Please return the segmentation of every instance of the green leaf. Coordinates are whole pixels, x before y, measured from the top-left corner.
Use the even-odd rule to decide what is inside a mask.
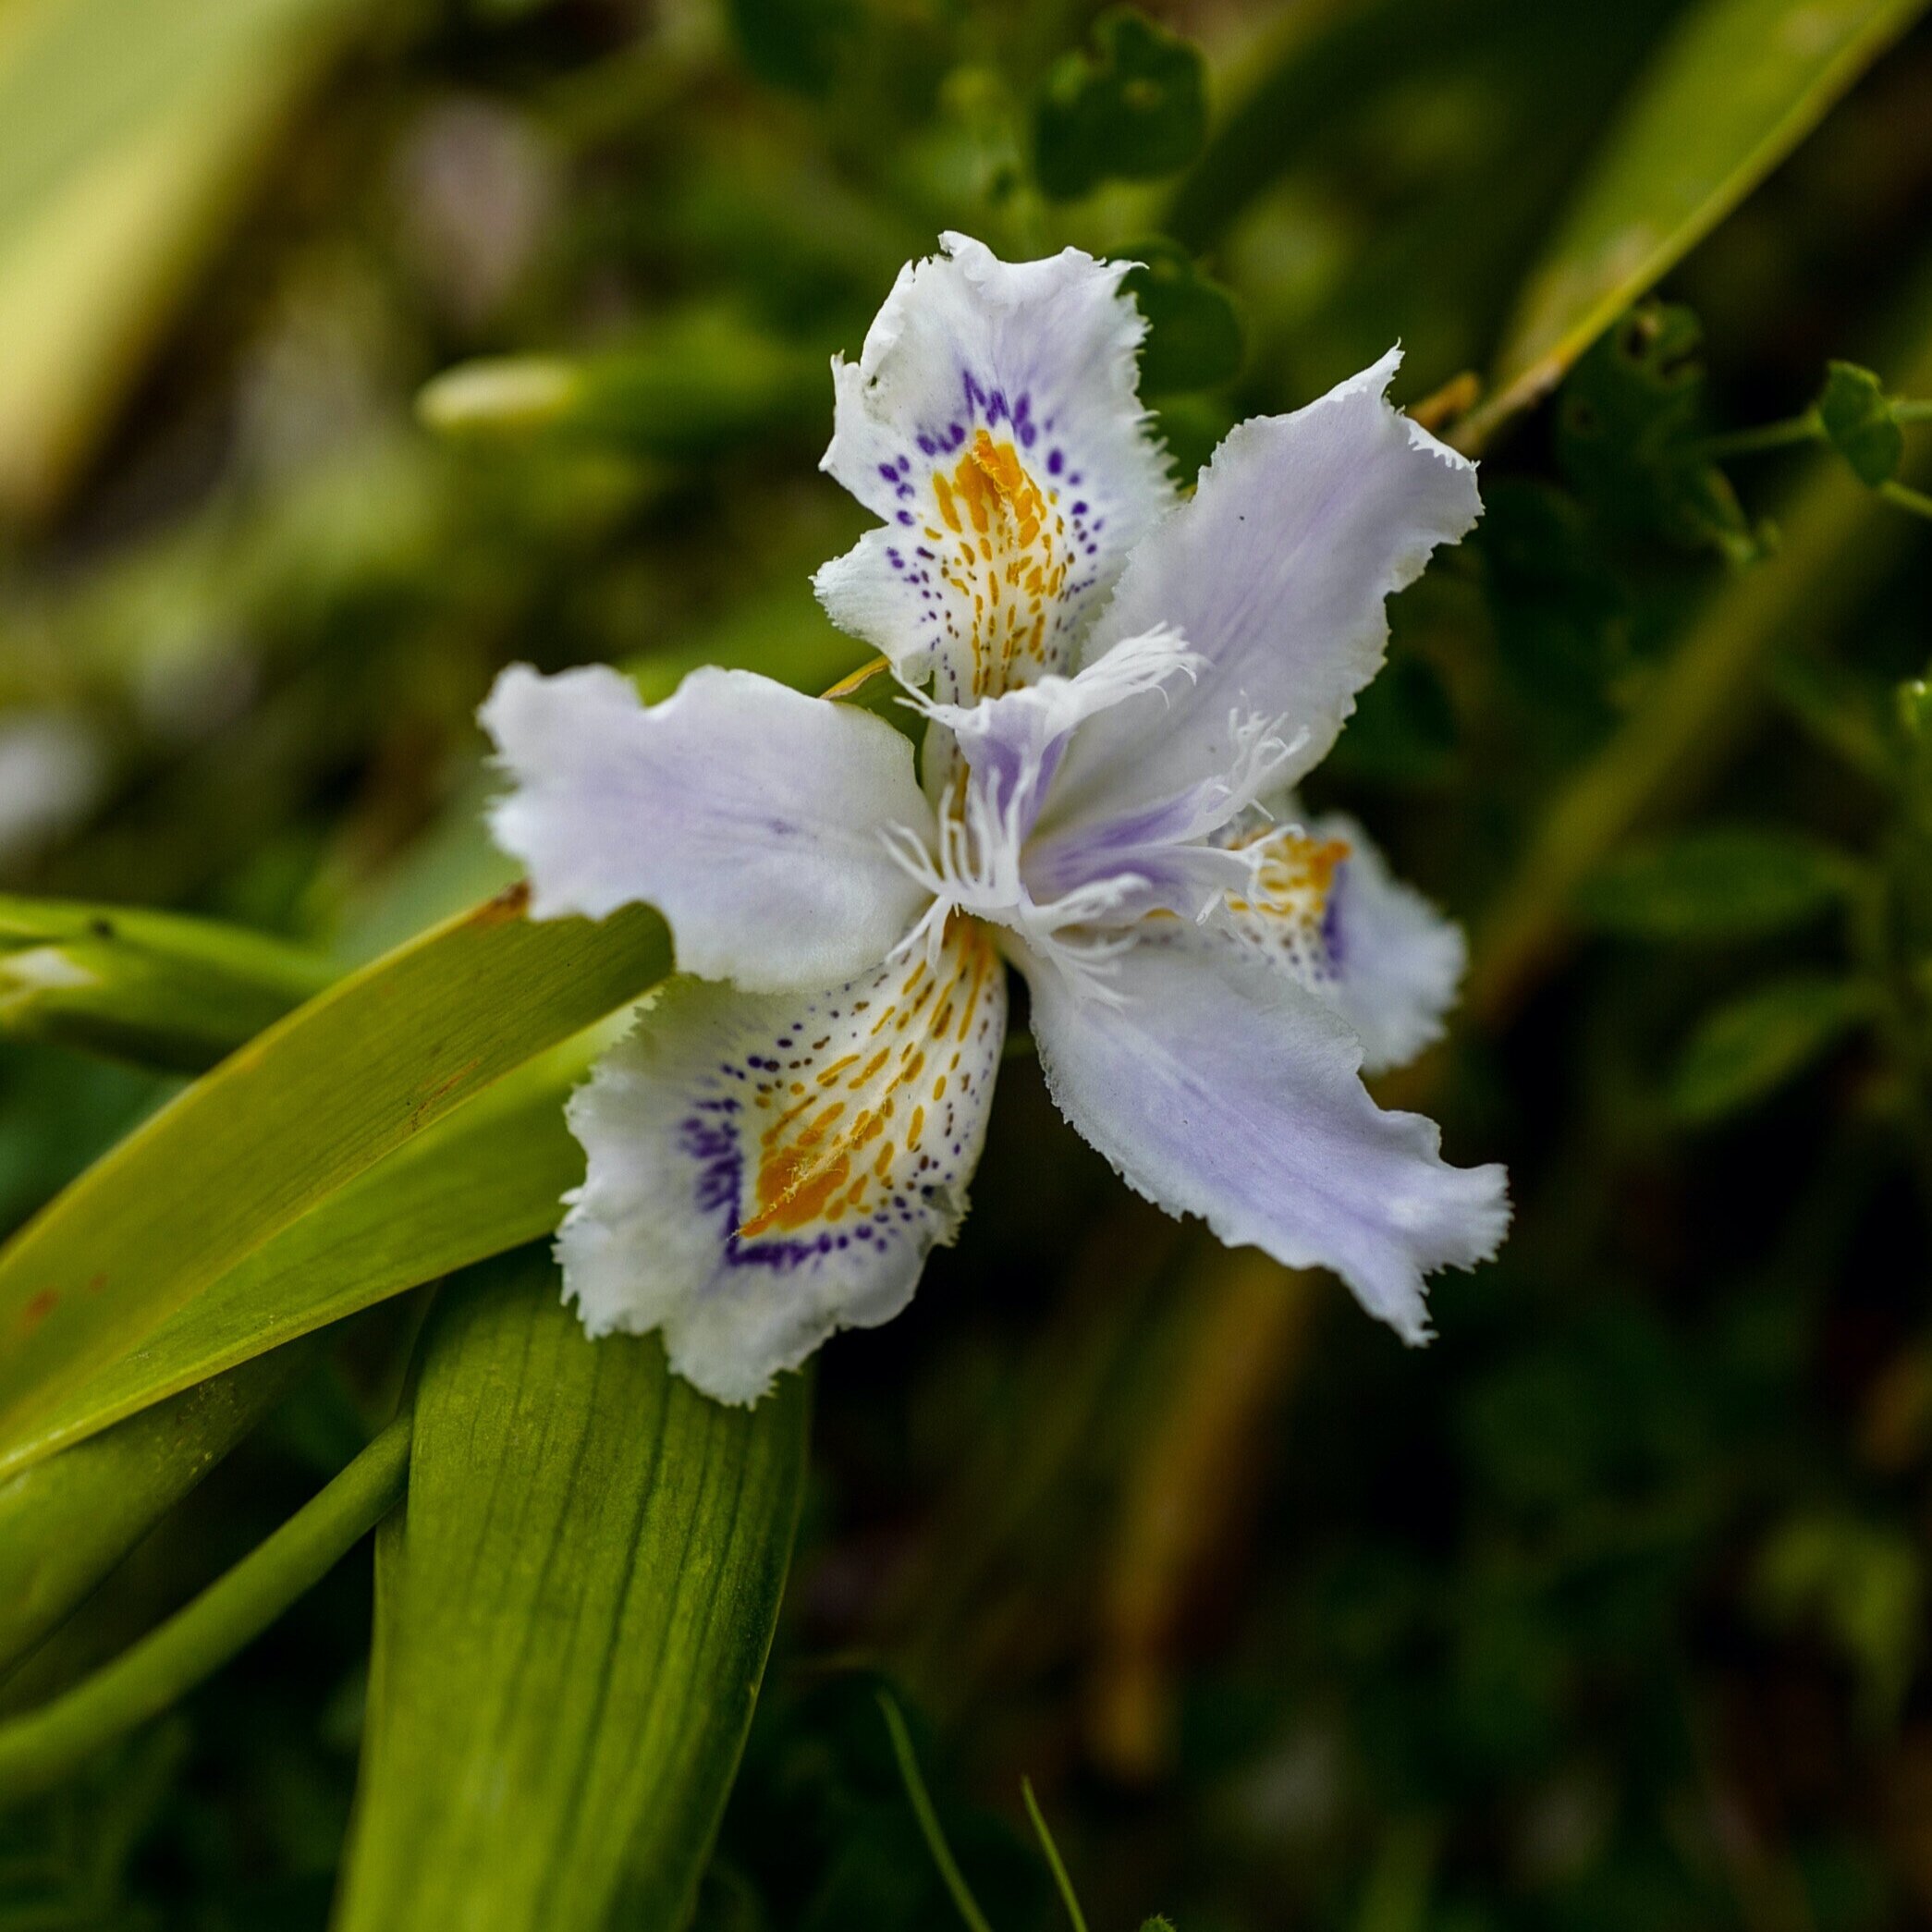
[[[1828,441],[1865,484],[1875,488],[1896,476],[1904,457],[1904,437],[1884,389],[1875,374],[1852,363],[1836,361],[1829,362],[1827,383],[1816,405],[1817,418]]]
[[[378,1302],[552,1231],[560,1218],[562,1192],[583,1179],[583,1156],[566,1126],[563,1102],[590,1060],[589,1043],[573,1042],[452,1115],[335,1193],[209,1285],[151,1334],[34,1413],[32,1424],[0,1448],[0,1470],[31,1463],[229,1367]]]
[[[1692,549],[1715,544],[1737,563],[1754,560],[1761,550],[1725,473],[1702,452],[1699,437],[1706,372],[1698,356],[1703,332],[1694,315],[1683,306],[1643,302],[1614,330],[1591,346],[1563,391],[1557,421],[1557,451],[1563,467],[1583,495],[1612,517]]]
[[[516,890],[429,933],[338,984],[256,1039],[177,1097],[86,1173],[0,1254],[0,1442],[16,1442],[99,1368],[137,1344],[202,1290],[324,1200],[509,1071],[643,993],[670,969],[669,935],[654,911],[632,908],[604,922],[527,920]]]
[[[1761,1099],[1806,1067],[1867,1016],[1871,1003],[1864,989],[1848,981],[1817,973],[1797,973],[1767,984],[1709,1014],[1696,1029],[1682,1054],[1669,1084],[1669,1103],[1685,1120],[1708,1123]]]
[[[1853,877],[1853,862],[1826,845],[1793,833],[1743,826],[1706,828],[1683,834],[1663,844],[1620,856],[1587,883],[1579,895],[1579,911],[1591,923],[1607,930],[1658,940],[1723,939],[1765,934],[1800,923],[1841,899]]]
[[[1148,181],[1177,173],[1195,159],[1204,141],[1206,127],[1205,65],[1197,47],[1129,7],[1103,14],[1093,30],[1095,53],[1070,52],[1053,67],[1036,108],[1034,125],[1035,165],[1041,188],[1053,200],[1080,199],[1108,178]]]
[[[1926,0],[1702,0],[1687,11],[1637,86],[1580,187],[1559,228],[1525,287],[1497,361],[1492,398],[1470,422],[1472,441],[1548,391],[1589,344],[1727,215],[1811,130],[1864,70],[1922,11]]]
[[[410,1452],[410,1425],[407,1416],[391,1425],[293,1517],[178,1612],[95,1673],[47,1703],[0,1724],[0,1807],[55,1787],[105,1744],[157,1716],[218,1669],[279,1617],[391,1509],[402,1493]]]
[[[141,1064],[192,1071],[204,1069],[325,987],[336,972],[328,961],[292,945],[216,923],[144,911],[0,895],[0,1033],[52,1041]]]
[[[1142,263],[1123,279],[1122,287],[1133,297],[1149,326],[1140,355],[1141,386],[1143,394],[1154,395],[1211,387],[1230,380],[1239,373],[1243,352],[1242,330],[1230,293],[1202,272],[1190,252],[1175,242],[1156,238],[1113,251],[1114,259]]]
[[[0,1595],[0,1676],[64,1619],[155,1522],[199,1484],[316,1359],[315,1349],[299,1347],[275,1352],[186,1391],[63,1455],[0,1481],[0,1547],[10,1587]]]
[[[676,1927],[688,1914],[742,1745],[782,1592],[805,1463],[806,1382],[795,1376],[752,1411],[715,1405],[668,1373],[656,1338],[586,1339],[546,1258],[528,1252],[476,1270],[447,1290],[424,1338],[408,1505],[378,1540],[377,1621],[363,1761],[338,1930],[460,1925],[474,1932],[603,1928],[621,1894],[626,1925]]]

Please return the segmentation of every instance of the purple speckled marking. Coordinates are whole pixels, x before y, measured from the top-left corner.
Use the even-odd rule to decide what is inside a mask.
[[[1321,927],[1321,938],[1330,972],[1338,976],[1343,969],[1346,954],[1341,923],[1341,899],[1348,874],[1348,862],[1344,860],[1337,867],[1331,880]]]

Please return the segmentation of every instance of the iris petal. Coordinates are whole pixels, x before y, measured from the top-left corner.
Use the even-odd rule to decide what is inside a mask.
[[[1099,262],[1073,249],[1044,261],[1007,264],[968,237],[946,235],[947,255],[907,266],[874,324],[856,366],[835,361],[836,429],[823,465],[885,522],[817,574],[816,586],[834,621],[887,654],[908,685],[927,681],[948,702],[990,695],[1072,666],[1082,635],[1112,588],[1128,550],[1174,498],[1136,393],[1135,356],[1145,324],[1119,285],[1131,264]]]
[[[754,996],[696,981],[678,982],[601,1062],[569,1110],[589,1166],[558,1236],[566,1288],[592,1334],[662,1329],[673,1367],[718,1400],[751,1402],[839,1327],[876,1326],[909,1302],[929,1249],[953,1239],[979,1156],[1007,1019],[1004,968],[979,927],[955,920],[936,958],[905,957],[852,984],[812,995]]]
[[[824,986],[875,965],[919,916],[924,901],[917,886],[887,852],[882,835],[892,826],[929,838],[933,816],[914,779],[911,746],[886,722],[855,709],[812,699],[752,672],[698,669],[664,703],[645,709],[629,680],[604,666],[544,678],[525,666],[505,671],[481,715],[515,786],[491,814],[496,841],[529,867],[535,916],[603,915],[631,900],[655,904],[671,925],[679,970],[759,990]]]
[[[1131,1186],[1171,1213],[1200,1215],[1229,1246],[1256,1246],[1290,1266],[1326,1266],[1342,1277],[1365,1306],[1414,1342],[1428,1336],[1424,1278],[1441,1266],[1470,1266],[1494,1253],[1509,1220],[1502,1168],[1458,1169],[1441,1161],[1437,1129],[1423,1117],[1380,1110],[1360,1082],[1361,1045],[1351,1026],[1298,982],[1179,923],[1137,945],[1116,962],[1120,1005],[1079,1000],[1054,971],[1029,971],[1033,1030],[1048,1087],[1070,1123],[1113,1163]]]

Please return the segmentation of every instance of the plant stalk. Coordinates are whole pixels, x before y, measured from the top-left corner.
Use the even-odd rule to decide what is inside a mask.
[[[55,1787],[94,1752],[161,1713],[240,1651],[328,1571],[399,1499],[404,1490],[410,1450],[410,1417],[394,1421],[314,1498],[263,1542],[176,1614],[109,1664],[45,1706],[0,1726],[0,1804],[18,1802]]]

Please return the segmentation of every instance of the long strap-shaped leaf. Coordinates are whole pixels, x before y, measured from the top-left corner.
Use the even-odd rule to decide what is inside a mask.
[[[635,907],[604,921],[529,922],[515,891],[440,927],[344,980],[240,1049],[94,1166],[0,1254],[0,1447],[31,1433],[34,1419],[301,1216],[500,1077],[654,985],[670,967],[669,935],[654,912]]]
[[[1877,55],[1923,10],[1926,0],[1704,0],[1690,8],[1637,86],[1525,291],[1498,361],[1492,399],[1469,420],[1455,440],[1473,449],[1501,421],[1546,393],[1607,325],[1710,232],[1811,130]]]
[[[752,1411],[720,1408],[669,1375],[655,1338],[588,1339],[559,1297],[556,1270],[540,1253],[525,1251],[475,1270],[446,1290],[424,1340],[408,1504],[378,1539],[376,1632],[361,1779],[337,1926],[344,1932],[459,1926],[471,1932],[569,1932],[602,1926],[621,1888],[629,1925],[670,1927],[682,1923],[740,1752],[782,1593],[804,1465],[807,1398],[798,1376]]]
[[[0,1474],[29,1467],[202,1381],[390,1296],[530,1241],[556,1227],[565,1192],[583,1178],[583,1156],[566,1126],[564,1102],[587,1057],[574,1054],[562,1065],[547,1055],[335,1192],[201,1291],[143,1339],[34,1412],[31,1425],[0,1449]]]

